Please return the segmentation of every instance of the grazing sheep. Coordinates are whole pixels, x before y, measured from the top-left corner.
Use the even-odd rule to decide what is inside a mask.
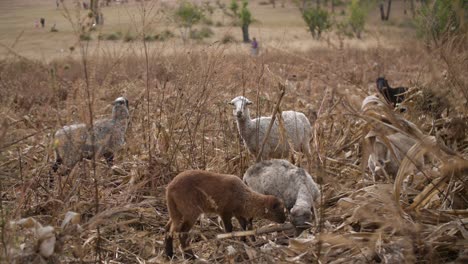
[[[377,86],[377,90],[383,95],[387,102],[393,105],[393,107],[396,107],[396,105],[404,101],[404,97],[405,97],[404,93],[409,89],[405,87],[399,87],[393,88],[389,85],[387,80],[383,77],[379,77],[376,81]]]
[[[284,158],[289,156],[290,152],[290,143],[292,148],[296,151],[302,152],[310,157],[311,153],[309,144],[312,130],[310,122],[304,114],[300,112],[290,111],[285,111],[281,113],[284,122],[285,134],[283,139],[280,132],[278,119],[276,120],[271,130],[263,150],[262,155],[263,160],[270,158]],[[272,117],[260,117],[255,119],[251,119],[248,107],[253,102],[242,96],[238,96],[229,103],[235,107],[233,113],[237,120],[238,131],[243,139],[245,145],[251,154],[257,156],[259,152],[268,128]]]
[[[260,194],[253,191],[247,186],[242,181],[238,176],[222,174],[199,170],[188,170],[177,175],[167,187],[166,192],[167,205],[170,217],[166,226],[165,249],[166,254],[169,258],[173,256],[173,232],[179,232],[179,239],[186,258],[195,258],[193,251],[189,248],[188,239],[188,233],[202,213],[216,213],[222,218],[226,232],[232,232],[232,226],[231,217],[236,217],[244,230],[251,227],[252,219],[255,217],[268,219],[275,222],[282,223],[286,220],[285,209],[282,201],[273,196]]]
[[[416,137],[411,137],[412,134],[417,135],[422,135],[416,125],[405,119],[397,115],[389,116],[386,112],[381,110],[388,106],[376,96],[372,95],[364,98],[361,108],[365,115],[368,110],[372,116],[380,120],[381,124],[377,122],[372,125],[374,126],[365,137],[364,143],[368,146],[369,153],[368,162],[368,166],[375,181],[377,175],[381,174],[390,180],[390,176],[395,177],[399,169],[400,163],[408,152],[411,147],[416,144]],[[394,126],[399,127],[409,135],[405,134],[393,128]],[[420,164],[424,164],[424,160],[423,159],[416,161]],[[374,115],[379,112],[379,116]]]
[[[267,195],[272,195],[283,200],[286,207],[290,212],[293,225],[297,227],[298,235],[302,231],[301,227],[306,226],[306,222],[310,222],[312,218],[312,214],[311,210],[315,209],[320,197],[320,191],[317,185],[312,178],[304,169],[297,167],[285,160],[275,159],[260,162],[250,167],[245,173],[243,179],[245,183],[255,191]]]
[[[128,100],[123,97],[119,97],[113,102],[112,117],[109,119],[103,119],[95,121],[93,125],[93,131],[85,124],[76,124],[63,127],[55,133],[54,147],[56,160],[52,170],[56,171],[61,164],[65,165],[70,169],[83,158],[91,158],[93,154],[93,150],[97,157],[104,156],[110,166],[113,162],[113,154],[117,151],[124,145],[125,141],[124,137],[128,126],[129,119],[128,104]],[[94,145],[93,147],[92,136],[94,136]]]
[[[395,177],[399,169],[399,165],[411,147],[418,142],[414,139],[401,133],[395,133],[386,136],[389,145],[391,150],[385,142],[377,136],[374,131],[370,131],[366,136],[366,140],[370,141],[370,154],[368,160],[368,166],[375,181],[377,175],[383,173],[385,177],[390,176]],[[392,153],[393,150],[394,156]]]

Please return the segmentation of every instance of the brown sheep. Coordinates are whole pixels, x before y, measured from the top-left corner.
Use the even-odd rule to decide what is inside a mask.
[[[282,223],[286,220],[285,209],[283,202],[274,196],[261,194],[253,191],[237,176],[217,173],[199,170],[188,170],[177,175],[167,187],[166,192],[167,205],[170,218],[166,226],[165,247],[166,254],[169,258],[173,256],[173,236],[174,232],[178,232],[181,245],[184,252],[184,257],[192,259],[195,257],[188,243],[188,233],[202,213],[214,213],[221,216],[224,226],[225,232],[232,232],[232,224],[231,219],[234,215],[239,222],[244,230],[251,227],[252,219],[255,217],[267,219],[278,223]]]

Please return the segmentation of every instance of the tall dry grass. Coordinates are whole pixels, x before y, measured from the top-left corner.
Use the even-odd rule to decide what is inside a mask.
[[[195,228],[192,245],[199,256],[210,262],[290,262],[432,262],[439,263],[466,258],[466,179],[466,160],[468,153],[466,132],[467,112],[465,95],[468,84],[465,73],[468,52],[454,43],[429,55],[413,43],[396,50],[381,47],[367,50],[343,49],[324,49],[294,54],[278,51],[266,53],[258,57],[225,52],[226,46],[215,44],[200,50],[186,48],[178,55],[164,55],[136,41],[134,52],[86,54],[86,46],[81,46],[82,60],[67,59],[44,63],[17,57],[0,61],[0,111],[1,115],[0,146],[1,261],[23,263],[34,261],[46,263],[113,261],[125,263],[164,262],[162,243],[167,215],[163,188],[178,172],[188,169],[203,169],[241,175],[253,162],[239,137],[228,101],[238,95],[245,95],[255,102],[251,115],[270,115],[279,95],[278,84],[288,83],[280,110],[292,109],[306,113],[316,112],[313,143],[314,159],[309,167],[316,180],[322,184],[323,204],[320,210],[320,222],[300,239],[289,239],[291,234],[279,233],[260,236],[255,243],[246,244],[234,239],[215,240],[221,226],[210,219]],[[367,95],[375,92],[375,78],[384,73],[391,83],[410,85],[408,111],[403,117],[415,123],[424,135],[436,137],[437,149],[453,148],[445,162],[431,163],[437,172],[427,179],[416,178],[412,195],[400,190],[397,198],[392,183],[372,183],[361,165],[363,153],[361,142],[368,125],[379,126],[359,110],[361,101]],[[103,160],[83,161],[66,176],[55,175],[50,168],[53,162],[51,143],[54,130],[66,124],[82,121],[92,126],[92,120],[111,111],[109,103],[119,96],[126,96],[130,102],[131,120],[125,147],[116,157],[116,167],[108,168]],[[56,239],[53,255],[45,259],[40,253],[41,237],[26,225],[11,225],[10,222],[29,217],[54,228]],[[61,224],[69,210],[80,214],[79,220],[72,228]],[[403,116],[388,110],[384,113],[391,122]],[[417,204],[405,205],[409,194]],[[396,182],[400,183],[404,176],[397,176]],[[444,104],[435,99],[444,98]]]

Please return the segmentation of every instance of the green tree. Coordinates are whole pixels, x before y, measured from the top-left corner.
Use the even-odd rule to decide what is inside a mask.
[[[319,8],[308,8],[303,11],[302,16],[303,19],[306,23],[313,38],[316,39],[320,39],[322,32],[326,31],[327,30],[331,27],[331,23],[329,14],[326,10]]]
[[[437,46],[447,40],[450,35],[465,34],[468,28],[468,21],[466,16],[468,15],[468,1],[464,0],[434,0],[421,6],[420,12],[416,18],[417,31],[419,36],[423,38],[427,44],[433,43],[436,47]]]
[[[352,0],[349,7],[349,15],[348,22],[352,30],[357,38],[361,38],[361,34],[364,29],[364,27],[367,16],[368,11],[367,10],[362,3],[361,4],[359,0]]]
[[[187,1],[183,1],[176,10],[174,15],[180,27],[184,29],[181,33],[184,41],[189,37],[192,31],[192,27],[200,21],[204,17],[203,10],[197,6],[192,3]]]
[[[248,2],[249,1],[245,0],[242,2],[242,6],[239,11],[239,5],[237,1],[236,0],[232,0],[231,2],[230,9],[235,17],[239,20],[239,23],[241,27],[243,36],[243,42],[247,43],[250,42],[249,32],[249,28],[250,24],[254,21],[250,11],[248,8]]]

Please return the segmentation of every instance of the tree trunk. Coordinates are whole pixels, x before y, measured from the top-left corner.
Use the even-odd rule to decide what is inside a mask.
[[[99,0],[91,0],[90,3],[90,8],[92,12],[95,19],[96,24],[99,24],[99,9],[98,11],[99,4]]]
[[[334,13],[335,9],[335,7],[334,0],[331,0],[331,12]]]
[[[385,19],[385,14],[383,2],[381,2],[379,6],[380,11],[381,21],[384,21]]]
[[[303,14],[306,8],[306,0],[303,0],[302,2],[302,6],[301,11]]]
[[[242,26],[243,42],[245,43],[249,43],[250,41],[248,27],[249,29],[249,25],[247,24],[246,24],[242,25]]]
[[[415,11],[414,0],[410,0],[410,8],[412,15],[413,19],[415,16]]]
[[[387,21],[388,21],[391,9],[391,6],[392,0],[388,0],[387,13],[385,19]]]

